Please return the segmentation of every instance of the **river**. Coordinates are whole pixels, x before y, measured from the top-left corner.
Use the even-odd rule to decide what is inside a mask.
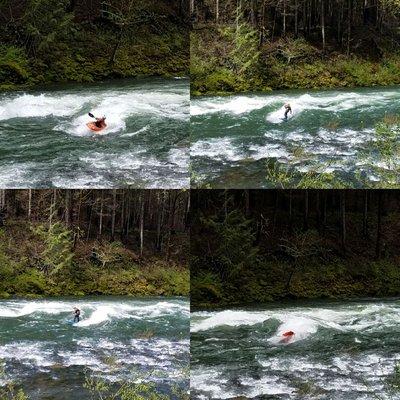
[[[208,312],[203,311],[193,312],[191,320],[191,346],[192,362],[191,383],[193,399],[288,399],[360,400],[381,399],[400,399],[399,375],[397,382],[397,391],[394,387],[392,377],[396,365],[400,364],[400,348],[399,325],[400,301],[375,299],[340,302],[311,302],[228,309]],[[296,333],[289,343],[282,343],[282,333],[290,330]]]
[[[154,381],[159,391],[170,395],[173,387],[177,385],[185,391],[189,391],[189,379],[186,371],[189,364],[189,300],[182,298],[154,298],[134,299],[123,297],[97,297],[95,298],[60,298],[37,300],[0,300],[0,359],[5,366],[5,374],[0,377],[0,385],[12,380],[23,387],[30,400],[86,400],[91,398],[89,393],[83,388],[85,369],[91,376],[104,378],[107,382],[120,382],[131,379],[133,369],[136,379],[151,374],[149,380]],[[74,305],[82,310],[82,320],[76,324],[72,324],[72,309]]]
[[[272,159],[282,166],[290,165],[294,172],[301,174],[308,171],[327,172],[332,173],[350,187],[363,186],[362,182],[375,183],[384,180],[385,170],[389,167],[371,150],[370,141],[374,141],[375,126],[386,116],[398,116],[400,112],[400,87],[386,87],[384,88],[364,88],[336,90],[315,90],[279,91],[261,94],[242,94],[224,97],[199,97],[192,99],[191,108],[191,154],[193,186],[209,186],[217,188],[266,188],[276,186],[267,176],[266,168],[267,160]],[[294,113],[285,122],[283,105],[289,101]]]
[[[36,188],[51,187],[74,188],[105,188],[130,186],[134,188],[181,188],[189,186],[189,86],[188,79],[147,79],[118,80],[93,84],[69,84],[23,92],[0,93],[0,186],[10,188]],[[87,128],[86,123],[92,121],[87,112],[99,116],[106,115],[108,127],[97,136]]]

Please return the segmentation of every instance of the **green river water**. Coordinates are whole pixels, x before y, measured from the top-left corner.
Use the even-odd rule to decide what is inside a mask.
[[[73,188],[103,188],[128,186],[142,188],[181,188],[189,186],[189,92],[187,79],[149,79],[118,80],[93,84],[73,84],[22,92],[0,93],[0,186],[4,188],[45,188],[50,187]],[[97,116],[106,115],[108,127],[97,136],[87,128],[86,123],[94,120],[88,117],[88,111]]]
[[[386,87],[384,88],[363,88],[336,90],[314,90],[278,91],[271,93],[254,93],[234,95],[225,97],[199,97],[191,100],[191,146],[192,186],[209,186],[217,188],[269,188],[277,185],[267,176],[267,161],[273,161],[284,167],[290,166],[295,175],[310,171],[332,173],[349,187],[360,187],[366,182],[371,184],[384,181],[388,166],[372,149],[371,145],[375,140],[375,127],[386,116],[398,116],[400,112],[400,87]],[[285,122],[283,105],[289,101],[294,113]]]
[[[23,387],[30,400],[83,400],[90,399],[90,395],[83,387],[85,371],[92,376],[116,383],[131,379],[150,375],[149,380],[155,383],[159,391],[171,395],[173,388],[178,385],[184,391],[189,391],[189,379],[187,373],[189,362],[189,300],[184,298],[151,298],[135,299],[123,297],[108,297],[104,296],[92,298],[51,298],[40,300],[0,300],[0,359],[4,365],[4,374],[0,378],[0,385],[11,381]],[[82,310],[82,320],[76,324],[72,324],[72,309],[75,305]]]
[[[377,399],[393,400],[400,398],[400,388],[393,383],[393,374],[396,366],[400,361],[400,301],[396,299],[383,300],[375,299],[343,302],[324,302],[290,303],[278,305],[261,305],[257,307],[233,308],[215,311],[198,311],[191,314],[191,346],[192,362],[191,383],[193,399],[280,399],[366,400]],[[286,343],[282,342],[282,333],[290,330],[296,333],[294,338]]]

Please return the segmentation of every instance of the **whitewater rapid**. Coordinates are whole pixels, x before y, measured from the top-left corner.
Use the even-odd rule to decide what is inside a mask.
[[[67,85],[43,91],[37,90],[25,93],[17,92],[0,94],[0,155],[0,182],[3,187],[89,187],[98,188],[130,186],[137,187],[183,188],[189,186],[189,92],[187,80],[167,79],[148,79],[106,82],[94,85]],[[96,116],[106,116],[107,127],[99,133],[94,133],[85,124],[94,120],[88,116],[89,111]]]
[[[193,399],[232,399],[242,396],[251,399],[270,395],[277,399],[317,399],[336,400],[371,399],[371,392],[383,399],[392,399],[392,392],[388,383],[400,358],[398,331],[400,323],[400,302],[396,300],[342,302],[296,306],[292,305],[252,309],[232,309],[209,312],[193,312],[191,320],[192,344],[192,369],[191,380]],[[290,330],[295,332],[294,338],[287,342],[282,340],[283,333]],[[303,387],[308,387],[309,393],[300,394]]]
[[[0,360],[5,368],[5,373],[0,381],[0,386],[12,381],[22,386],[32,400],[55,396],[61,400],[74,399],[83,400],[88,398],[88,394],[83,388],[85,371],[92,376],[104,379],[110,383],[116,383],[145,376],[161,390],[168,394],[176,385],[186,392],[190,386],[186,373],[189,363],[189,301],[183,298],[152,298],[136,299],[107,297],[91,298],[28,300],[0,300]],[[79,307],[82,318],[80,322],[73,323],[73,307]]]
[[[272,159],[280,165],[289,166],[298,173],[313,171],[332,173],[347,183],[356,187],[360,176],[372,182],[383,179],[384,170],[389,168],[371,149],[376,140],[375,129],[380,122],[398,116],[400,112],[400,90],[397,86],[389,88],[362,88],[351,90],[341,90],[281,91],[264,94],[255,93],[235,95],[224,97],[201,97],[192,99],[191,106],[192,139],[191,152],[192,168],[195,176],[194,185],[210,184],[214,187],[234,188],[245,187],[271,187],[274,182],[269,182],[266,172],[266,162]],[[293,112],[286,121],[284,120],[284,103],[290,103]]]

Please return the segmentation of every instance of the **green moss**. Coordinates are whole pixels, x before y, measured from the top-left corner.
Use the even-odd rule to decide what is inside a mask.
[[[400,76],[398,72],[400,65],[400,54],[392,51],[387,53],[379,60],[371,60],[355,54],[347,55],[335,53],[329,54],[322,54],[318,49],[302,39],[287,38],[265,43],[260,49],[248,26],[239,32],[239,40],[233,35],[231,25],[215,27],[211,26],[192,33],[191,40],[191,95],[208,94],[216,94],[249,91],[267,91],[274,89],[325,88],[388,85],[400,84]],[[247,44],[241,47],[243,43]]]
[[[163,259],[139,260],[137,255],[119,242],[87,242],[78,240],[74,252],[69,230],[60,223],[53,224],[52,229],[40,224],[19,223],[9,220],[7,228],[0,231],[0,297],[7,297],[11,295],[26,296],[61,296],[72,295],[77,296],[102,294],[107,295],[121,295],[144,296],[155,295],[176,296],[189,294],[189,272],[185,265],[166,263]],[[13,241],[4,241],[7,236],[13,237]],[[92,251],[97,255],[93,260]]]

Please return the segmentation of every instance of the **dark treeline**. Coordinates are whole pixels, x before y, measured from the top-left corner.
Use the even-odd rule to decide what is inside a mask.
[[[186,2],[179,0],[81,0],[0,0],[0,83],[4,89],[53,82],[63,82],[67,81],[88,82],[108,78],[128,77],[140,75],[161,75],[182,74],[187,71],[188,57],[188,34],[187,23],[189,12]]]
[[[398,45],[399,36],[398,27],[400,22],[399,5],[397,1],[363,0],[253,0],[248,1],[240,0],[193,0],[192,5],[192,11],[196,21],[211,21],[225,23],[234,22],[243,19],[258,29],[261,44],[266,40],[288,35],[296,37],[302,36],[316,43],[320,43],[322,49],[329,45],[349,51],[359,49],[362,41],[364,45],[363,51],[374,51],[379,54],[383,36],[392,38],[393,44]]]
[[[191,235],[192,262],[191,267],[194,304],[208,303],[267,301],[272,299],[289,297],[302,298],[400,295],[400,249],[398,245],[400,237],[400,192],[387,190],[282,190],[199,191],[192,191],[193,217]]]
[[[272,89],[313,88],[391,85],[399,83],[400,35],[398,28],[400,21],[400,5],[398,1],[371,0],[209,0],[191,0],[193,27],[191,42],[191,86],[193,94],[221,93],[251,91],[267,91]]]
[[[94,239],[110,241],[118,240],[137,251],[142,255],[146,247],[151,252],[164,254],[168,259],[176,253],[173,249],[173,242],[176,237],[187,236],[187,217],[189,210],[189,196],[188,192],[176,190],[131,190],[125,189],[103,190],[71,190],[67,189],[39,190],[3,190],[0,193],[1,226],[7,225],[7,220],[18,219],[45,223],[50,225],[60,221],[73,231],[80,232],[80,240],[90,240]]]
[[[188,192],[176,190],[72,190],[68,189],[30,190],[4,190],[0,191],[0,297],[16,296],[34,296],[106,294],[117,295],[187,295],[189,290],[189,274],[187,264],[189,245],[188,215],[190,202]]]

